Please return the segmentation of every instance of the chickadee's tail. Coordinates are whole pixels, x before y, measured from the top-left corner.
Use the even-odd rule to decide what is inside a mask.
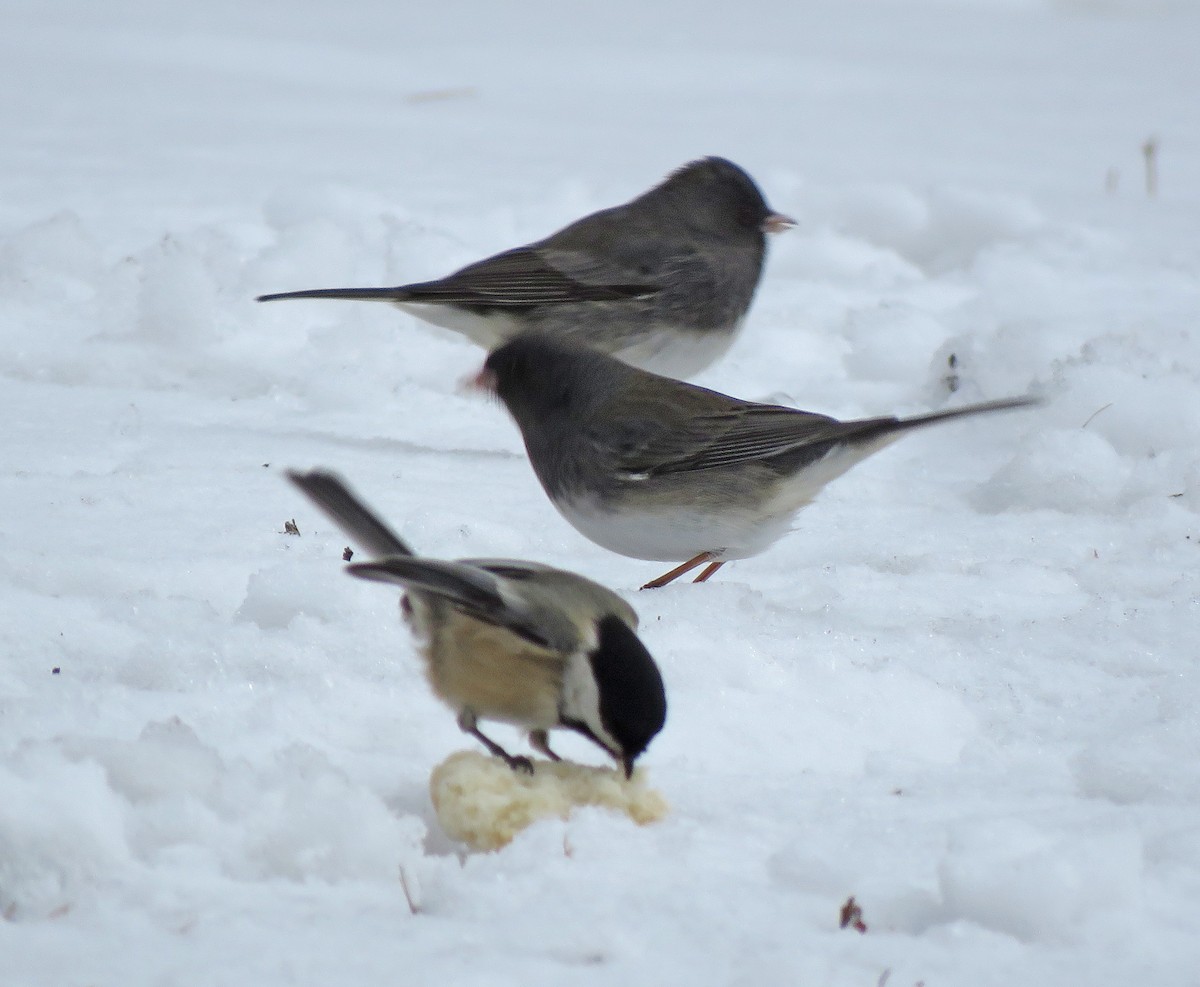
[[[380,557],[414,555],[412,549],[354,494],[338,475],[330,471],[317,469],[306,473],[288,470],[287,474],[290,480],[333,520],[338,524],[347,536],[369,554]]]
[[[260,302],[295,299],[331,299],[400,302],[413,299],[408,286],[396,286],[398,287],[309,289],[260,295],[255,299]]]

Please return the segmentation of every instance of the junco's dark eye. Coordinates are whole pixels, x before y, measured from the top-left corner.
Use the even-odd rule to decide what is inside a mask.
[[[748,229],[760,229],[768,214],[762,207],[755,203],[746,203],[741,210],[739,217],[739,223],[744,227]]]
[[[549,394],[549,402],[551,409],[560,410],[565,408],[569,405],[571,397],[571,388],[559,382],[558,386],[551,388]]]

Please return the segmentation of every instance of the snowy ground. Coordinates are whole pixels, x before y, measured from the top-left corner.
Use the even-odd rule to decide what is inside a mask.
[[[6,987],[393,984],[1195,985],[1200,962],[1200,673],[1197,668],[1200,477],[1200,6],[1167,0],[709,4],[521,4],[275,3],[6,2],[0,37],[0,452],[0,980]],[[251,301],[261,291],[432,277],[640,192],[683,161],[712,152],[738,160],[800,227],[778,239],[745,336],[703,384],[844,416],[914,410],[1041,389],[1053,399],[1043,410],[951,426],[906,439],[830,488],[789,539],[704,585],[635,592],[658,568],[607,554],[578,536],[548,507],[502,409],[455,391],[483,354],[382,306]],[[532,829],[498,855],[463,855],[437,829],[426,790],[430,768],[465,741],[425,686],[389,592],[341,575],[341,538],[281,480],[281,468],[337,467],[419,547],[434,555],[516,555],[574,567],[629,594],[669,684],[670,720],[642,762],[674,807],[666,822],[643,830],[598,810]],[[1142,142],[1158,138],[1158,196],[1146,196]],[[869,930],[838,929],[839,907],[854,894]]]

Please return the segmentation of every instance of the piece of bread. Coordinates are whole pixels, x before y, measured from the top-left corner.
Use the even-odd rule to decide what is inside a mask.
[[[477,850],[494,850],[508,844],[518,833],[536,821],[547,818],[567,819],[574,808],[581,806],[603,806],[623,813],[640,825],[664,818],[669,808],[662,794],[646,786],[644,772],[638,768],[628,781],[618,769],[585,766],[566,761],[535,760],[533,775],[510,769],[502,760],[473,751],[458,751],[434,768],[430,781],[431,796],[438,819],[447,834]]]

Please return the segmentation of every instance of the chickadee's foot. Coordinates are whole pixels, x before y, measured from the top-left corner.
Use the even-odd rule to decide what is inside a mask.
[[[457,721],[461,729],[473,736],[483,744],[492,755],[501,759],[513,770],[533,774],[533,764],[527,757],[519,756],[513,757],[499,745],[482,733],[478,728],[474,713],[469,710],[461,710]]]
[[[515,772],[533,775],[534,771],[534,764],[528,757],[511,755],[498,745],[488,741],[480,735],[479,739],[484,742],[492,755],[502,760],[509,768]]]
[[[548,732],[545,730],[531,730],[528,735],[530,746],[547,757],[551,760],[557,762],[563,760],[549,747],[548,738]]]
[[[504,759],[508,765],[513,771],[530,775],[534,775],[534,766],[531,760],[524,756],[513,756],[505,754]]]
[[[683,563],[675,568],[643,585],[640,589],[644,590],[663,587],[678,578],[684,575],[703,564],[712,562],[715,558],[714,553],[706,551]],[[722,563],[718,562],[711,566],[695,581],[703,581],[713,574]]]

